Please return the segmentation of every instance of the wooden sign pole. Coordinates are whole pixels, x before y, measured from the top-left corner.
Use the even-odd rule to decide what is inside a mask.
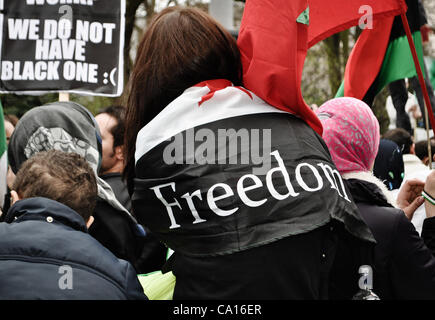
[[[69,93],[61,92],[59,94],[59,101],[71,101],[69,100],[70,96],[69,98]]]

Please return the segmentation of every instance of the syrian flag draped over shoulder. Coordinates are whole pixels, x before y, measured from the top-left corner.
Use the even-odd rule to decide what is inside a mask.
[[[350,96],[365,101],[368,105],[372,104],[375,97],[383,88],[391,82],[401,79],[413,77],[417,75],[416,69],[413,60],[411,51],[400,16],[391,16],[384,18],[374,17],[372,29],[367,28],[363,30],[349,57],[345,71],[344,80],[336,95],[337,97],[344,96]],[[397,0],[397,3],[401,6],[399,14],[406,11],[406,15],[408,20],[420,65],[423,65],[423,52],[421,35],[420,31],[421,23],[419,16],[418,0],[406,0],[408,1]]]
[[[7,157],[7,145],[5,129],[4,122],[3,110],[2,105],[0,100],[0,207],[3,207],[4,203],[4,197],[7,192],[7,179],[6,181],[8,164]]]
[[[360,217],[356,207],[319,134],[322,128],[319,121],[302,99],[300,88],[301,73],[307,46],[308,7],[306,1],[247,0],[239,42],[244,59],[246,87],[236,87],[225,79],[208,80],[190,88],[168,105],[138,133],[136,143],[134,192],[132,198],[133,211],[139,222],[148,228],[171,249],[177,252],[196,257],[228,254],[267,244],[289,236],[305,233],[325,225],[333,219],[343,222],[349,231],[360,238],[373,241],[371,233]]]

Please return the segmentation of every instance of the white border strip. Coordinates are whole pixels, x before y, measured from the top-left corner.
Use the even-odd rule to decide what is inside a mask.
[[[118,73],[118,82],[117,86],[118,86],[117,96],[123,95],[122,94],[124,87],[124,56],[125,34],[125,24],[126,4],[126,0],[121,0],[121,7],[120,28],[120,33],[119,52]]]
[[[4,15],[2,14],[0,14],[0,75],[1,73],[1,69],[2,53],[2,45],[3,45],[2,41],[3,37]],[[1,11],[1,7],[0,9]]]

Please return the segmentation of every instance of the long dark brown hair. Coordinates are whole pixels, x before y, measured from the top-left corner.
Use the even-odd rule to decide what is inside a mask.
[[[214,79],[227,79],[237,86],[242,85],[242,66],[239,52],[236,41],[229,32],[205,12],[195,8],[169,7],[164,10],[155,17],[143,37],[138,48],[135,64],[129,81],[126,120],[125,145],[125,157],[126,165],[123,177],[127,179],[130,193],[132,189],[132,180],[134,176],[134,158],[136,138],[139,131],[172,101],[179,96],[188,88],[202,81]]]

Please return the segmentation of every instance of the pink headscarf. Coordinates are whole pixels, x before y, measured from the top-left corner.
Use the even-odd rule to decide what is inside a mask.
[[[317,115],[321,121],[324,129],[323,134],[323,138],[327,145],[331,154],[332,159],[340,173],[344,173],[354,171],[370,171],[376,157],[378,150],[380,138],[379,122],[368,105],[362,101],[351,97],[344,97],[330,100],[323,104],[316,112]]]

